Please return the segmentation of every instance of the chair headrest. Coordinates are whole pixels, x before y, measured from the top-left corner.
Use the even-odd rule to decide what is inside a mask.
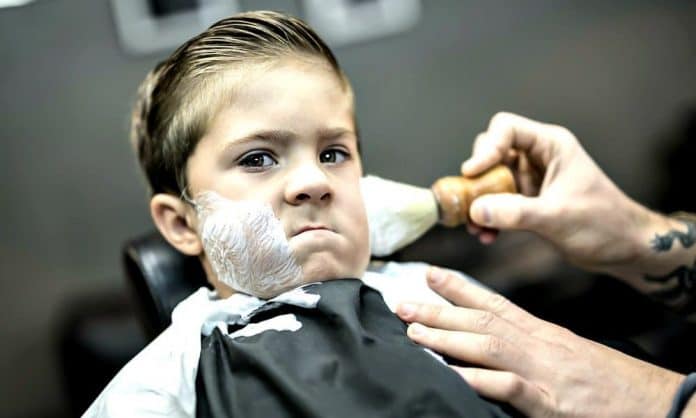
[[[182,300],[202,286],[209,286],[202,265],[197,257],[183,255],[168,243],[156,230],[127,242],[123,247],[122,256],[127,278],[133,289],[140,309],[141,320],[149,337],[153,338],[161,333],[171,322],[171,314],[176,305]]]

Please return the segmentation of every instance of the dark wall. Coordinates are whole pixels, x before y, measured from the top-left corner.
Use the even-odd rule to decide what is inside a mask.
[[[372,42],[338,48],[335,52],[355,86],[366,168],[371,173],[428,186],[437,176],[456,173],[462,160],[469,155],[472,140],[497,110],[508,110],[569,127],[620,187],[639,200],[651,203],[658,193],[656,150],[663,132],[676,122],[682,110],[696,101],[696,3],[688,1],[547,1],[523,2],[442,0],[423,2],[423,14],[418,26],[406,33]],[[118,257],[122,241],[151,227],[144,189],[127,141],[128,111],[141,78],[165,54],[137,57],[126,55],[118,45],[109,3],[105,0],[44,0],[23,8],[0,10],[0,197],[0,307],[0,416],[59,416],[65,409],[55,348],[56,326],[73,299],[123,289]],[[263,1],[257,4],[298,11],[297,3]]]

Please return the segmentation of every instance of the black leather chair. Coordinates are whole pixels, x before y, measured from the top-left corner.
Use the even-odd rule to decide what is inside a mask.
[[[133,290],[137,304],[140,318],[147,335],[151,340],[164,330],[171,322],[171,314],[175,306],[182,300],[202,286],[209,286],[205,273],[197,257],[185,256],[172,247],[156,230],[127,242],[123,247],[122,258],[127,278]]]

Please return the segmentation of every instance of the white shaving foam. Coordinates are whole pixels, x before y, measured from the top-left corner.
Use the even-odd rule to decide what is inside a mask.
[[[308,293],[305,289],[316,284],[320,284],[323,282],[316,282],[300,288],[297,288],[284,293],[272,299],[271,302],[280,302],[309,309],[315,308],[320,300],[320,294]]]
[[[317,282],[290,290],[268,300],[241,293],[236,293],[225,299],[217,299],[217,292],[207,290],[195,298],[188,298],[189,302],[185,305],[179,304],[173,311],[172,318],[174,323],[197,323],[202,322],[201,331],[202,335],[209,336],[217,327],[221,332],[226,333],[228,324],[244,325],[249,323],[250,319],[256,312],[261,311],[264,307],[278,303],[296,306],[308,309],[315,309],[320,299],[320,295],[306,292],[306,288],[322,282]],[[205,309],[206,305],[210,309]],[[186,306],[185,310],[182,306]]]
[[[238,291],[261,298],[268,299],[302,284],[302,270],[295,260],[279,219],[275,216],[270,205],[253,201],[234,201],[225,198],[212,191],[207,191],[198,195],[194,202],[198,213],[199,231],[207,257],[218,279],[223,283]]]
[[[289,331],[294,332],[300,329],[302,325],[297,319],[294,314],[284,314],[256,323],[250,324],[228,335],[230,338],[247,337],[253,336],[269,330],[282,331]]]

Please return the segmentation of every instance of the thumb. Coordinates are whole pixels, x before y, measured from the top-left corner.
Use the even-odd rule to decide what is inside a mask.
[[[542,221],[543,217],[543,205],[538,197],[528,197],[520,194],[501,193],[481,196],[474,200],[470,208],[469,216],[474,223],[485,227],[504,230],[507,229],[514,229],[535,230]]]

